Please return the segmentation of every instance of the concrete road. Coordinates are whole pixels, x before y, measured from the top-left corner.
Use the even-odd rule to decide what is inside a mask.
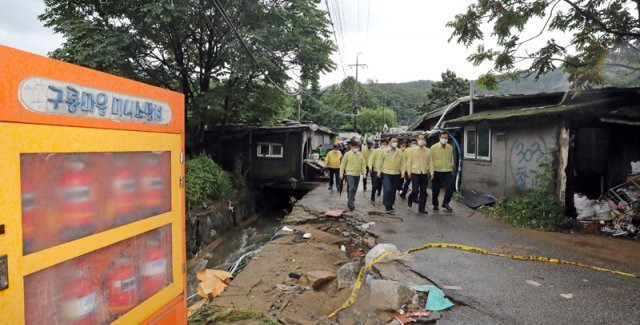
[[[415,261],[408,264],[414,271],[439,286],[458,286],[462,289],[444,289],[447,295],[462,306],[444,314],[438,323],[455,324],[640,324],[640,279],[627,277],[570,266],[521,261],[448,249],[433,249],[414,253]],[[458,243],[506,253],[535,255],[561,258],[639,274],[640,242],[590,235],[546,233],[515,228],[460,204],[452,203],[455,212],[434,213],[428,204],[429,215],[417,214],[417,203],[410,210],[403,199],[397,198],[395,215],[391,217],[382,214],[381,197],[377,198],[378,205],[372,206],[369,200],[369,192],[362,193],[361,186],[357,195],[355,216],[375,216],[376,224],[370,231],[378,237],[377,243],[393,243],[401,250],[433,242]],[[341,196],[322,187],[311,192],[301,201],[309,209],[319,211],[335,208],[346,209],[346,193]]]

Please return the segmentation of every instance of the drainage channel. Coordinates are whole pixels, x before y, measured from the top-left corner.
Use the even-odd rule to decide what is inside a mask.
[[[282,220],[290,211],[292,203],[296,201],[289,198],[299,199],[307,193],[298,191],[296,192],[289,192],[279,193],[269,198],[279,202],[272,208],[263,214],[248,226],[231,230],[223,235],[224,240],[209,251],[203,251],[199,253],[203,258],[187,269],[187,288],[188,306],[202,299],[195,293],[199,282],[196,277],[196,272],[201,269],[205,268],[209,269],[228,270],[244,255],[261,247],[269,241],[280,227]]]

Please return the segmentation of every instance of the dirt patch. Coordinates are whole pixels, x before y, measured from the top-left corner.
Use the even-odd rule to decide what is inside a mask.
[[[640,271],[640,241],[607,237],[599,235],[586,234],[542,232],[528,229],[517,229],[517,231],[530,238],[553,245],[589,255],[593,257],[593,261],[603,260],[627,266],[636,273]]]

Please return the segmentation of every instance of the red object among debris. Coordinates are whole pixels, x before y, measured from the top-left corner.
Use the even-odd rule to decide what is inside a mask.
[[[396,313],[394,314],[394,318],[404,324],[415,322],[419,320],[419,318],[423,317],[427,317],[430,315],[430,311],[416,311],[418,312],[413,312],[404,314]]]
[[[325,212],[325,216],[337,218],[341,217],[344,211],[342,210],[329,210]]]

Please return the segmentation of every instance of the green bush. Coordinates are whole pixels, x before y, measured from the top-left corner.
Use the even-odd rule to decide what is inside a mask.
[[[572,227],[573,223],[564,214],[563,208],[556,198],[555,190],[556,186],[556,180],[553,165],[553,161],[554,153],[549,152],[539,166],[543,172],[536,174],[537,184],[534,188],[519,196],[514,198],[506,198],[499,200],[492,213],[511,224],[516,226],[549,231],[556,231]]]
[[[246,187],[246,180],[245,176],[242,171],[242,161],[240,158],[236,158],[234,162],[233,170],[230,175],[231,181],[233,185],[233,187],[237,189]]]
[[[191,205],[196,205],[204,203],[210,200],[225,198],[234,190],[230,179],[227,173],[208,156],[200,156],[189,160],[186,164],[186,194],[187,202]]]

